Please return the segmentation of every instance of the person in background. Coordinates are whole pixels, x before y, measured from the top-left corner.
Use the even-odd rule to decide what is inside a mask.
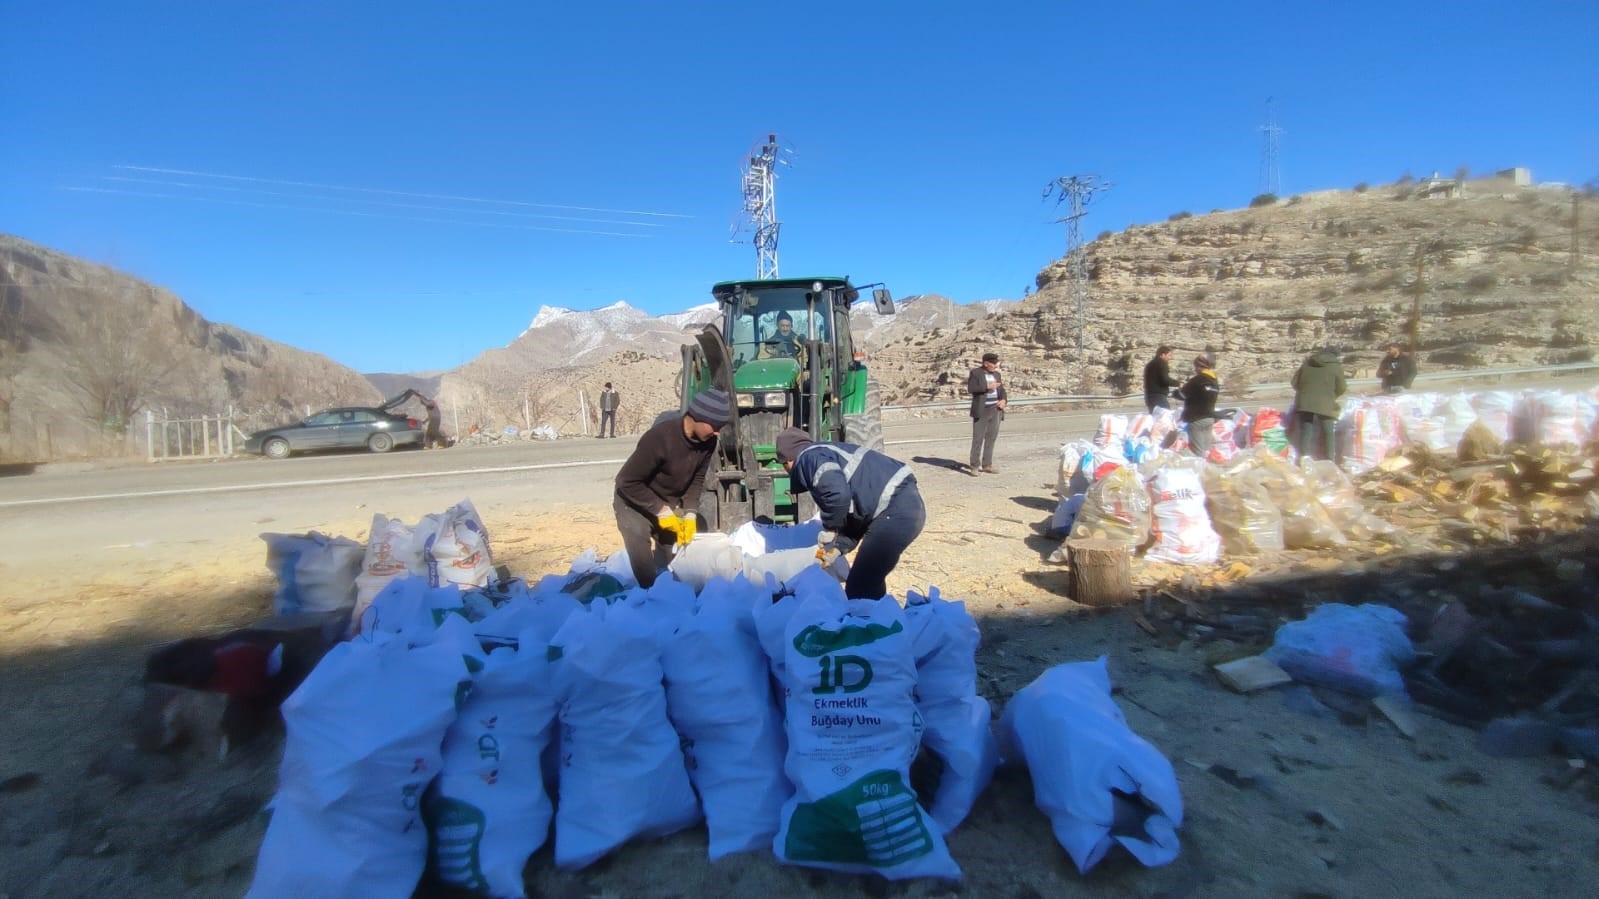
[[[1207,457],[1212,443],[1216,404],[1220,390],[1219,381],[1214,370],[1215,362],[1206,355],[1199,355],[1193,362],[1194,375],[1177,391],[1184,403],[1181,419],[1187,425],[1188,439],[1191,451],[1202,459]]]
[[[418,394],[418,398],[425,410],[425,416],[424,435],[422,445],[424,449],[443,448],[445,444],[441,430],[441,412],[436,401],[426,396]]]
[[[793,491],[811,493],[824,528],[818,536],[818,559],[827,565],[834,557],[859,548],[844,587],[848,598],[881,600],[887,596],[886,577],[894,570],[906,548],[919,536],[926,522],[926,508],[909,466],[876,451],[845,443],[817,443],[802,429],[788,427],[776,436],[777,459],[790,474]]]
[[[1300,458],[1330,459],[1333,455],[1336,424],[1340,414],[1340,399],[1347,387],[1339,353],[1333,348],[1324,348],[1307,357],[1292,377],[1291,383],[1295,391],[1296,445]]]
[[[619,405],[619,394],[613,387],[611,382],[606,382],[599,398],[599,402],[601,417],[598,437],[602,438],[606,437],[606,425],[609,421],[610,429],[609,437],[616,438],[616,412]]]
[[[990,351],[982,356],[981,365],[970,370],[966,389],[971,396],[970,416],[973,421],[968,473],[976,477],[979,471],[992,474],[997,472],[993,465],[993,454],[1007,402],[1007,395],[999,369],[999,356]]]
[[[1146,411],[1152,414],[1155,408],[1171,408],[1168,398],[1174,389],[1180,387],[1180,382],[1170,374],[1169,365],[1174,349],[1168,345],[1162,345],[1157,348],[1155,355],[1145,366],[1143,376]]]
[[[1413,354],[1404,351],[1400,344],[1396,342],[1388,344],[1384,355],[1378,365],[1377,374],[1381,381],[1382,390],[1389,394],[1401,393],[1411,388],[1417,371],[1417,366]]]
[[[616,476],[613,509],[635,579],[641,587],[649,588],[670,561],[677,547],[691,542],[697,531],[697,510],[720,430],[729,423],[734,413],[729,394],[716,388],[695,395],[684,414],[667,418],[646,431]]]

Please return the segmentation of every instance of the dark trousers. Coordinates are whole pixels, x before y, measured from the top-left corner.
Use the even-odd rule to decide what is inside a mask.
[[[904,551],[922,532],[926,519],[925,505],[914,482],[907,480],[897,490],[882,514],[869,522],[860,540],[854,563],[845,584],[845,595],[850,598],[881,599],[887,594],[886,577],[897,565]]]
[[[1157,408],[1171,409],[1171,405],[1167,397],[1163,395],[1158,396],[1145,395],[1146,411],[1151,414]]]
[[[664,570],[673,558],[675,550],[675,534],[661,531],[654,516],[641,513],[629,504],[619,495],[614,495],[613,508],[634,577],[640,586],[647,588],[653,585],[660,571]]]
[[[602,410],[601,415],[599,431],[599,437],[606,437],[606,423],[609,422],[610,426],[610,436],[614,438],[616,435],[616,426],[615,424],[616,410]]]
[[[1188,438],[1191,452],[1202,459],[1206,458],[1214,441],[1214,418],[1203,418],[1188,422]]]
[[[992,467],[994,450],[1004,412],[996,406],[985,405],[977,418],[973,420],[971,445],[969,456],[970,467],[974,469]]]
[[[1297,425],[1296,448],[1301,458],[1330,459],[1334,456],[1336,418],[1303,411],[1296,411]]]

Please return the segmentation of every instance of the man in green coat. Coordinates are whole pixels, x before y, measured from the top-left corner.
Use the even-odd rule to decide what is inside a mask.
[[[1301,458],[1331,459],[1334,454],[1335,427],[1340,413],[1339,399],[1347,390],[1339,352],[1334,348],[1325,348],[1314,353],[1305,360],[1293,376],[1291,383],[1295,390],[1296,448]]]

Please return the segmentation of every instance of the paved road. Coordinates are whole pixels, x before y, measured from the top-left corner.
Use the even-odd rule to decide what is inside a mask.
[[[262,531],[300,532],[315,529],[363,535],[374,511],[413,521],[469,496],[487,521],[528,512],[570,509],[602,510],[608,505],[615,471],[633,448],[633,439],[578,439],[420,452],[318,456],[276,461],[251,458],[214,462],[112,467],[48,466],[35,473],[0,477],[0,527],[7,536],[0,567],[103,565],[105,549],[143,550],[179,544],[196,551],[253,540]],[[1090,436],[1103,409],[1063,412],[1023,409],[1010,416],[1001,435],[997,464],[1011,473],[1037,472],[1027,483],[1047,499],[1058,447],[1065,440]],[[889,453],[923,467],[946,468],[965,459],[970,424],[963,414],[885,421],[884,430]],[[1585,386],[1568,379],[1556,383],[1569,390]],[[1284,398],[1250,397],[1251,406]]]

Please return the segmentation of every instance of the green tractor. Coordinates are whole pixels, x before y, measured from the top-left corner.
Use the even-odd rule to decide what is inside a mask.
[[[706,326],[695,342],[683,348],[681,409],[703,390],[718,386],[735,398],[737,416],[721,433],[699,512],[705,529],[727,531],[751,520],[784,523],[806,520],[813,512],[809,496],[792,493],[787,474],[776,459],[775,437],[783,428],[801,427],[819,441],[841,441],[882,450],[879,393],[852,341],[848,314],[860,291],[845,276],[721,282],[711,289],[720,310],[720,321]],[[894,314],[893,300],[887,290],[877,285],[872,298],[879,314]]]

